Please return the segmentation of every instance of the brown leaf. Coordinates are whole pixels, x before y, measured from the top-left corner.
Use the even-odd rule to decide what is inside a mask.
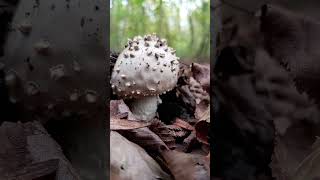
[[[183,140],[184,150],[184,152],[190,152],[193,147],[197,142],[197,137],[196,139],[195,131],[192,131],[188,137]]]
[[[185,137],[188,133],[188,131],[174,124],[170,125],[167,125],[162,122],[158,120],[159,121],[154,121],[152,125],[149,127],[151,131],[152,131],[160,137],[170,149],[172,149],[176,147],[176,139]]]
[[[194,130],[194,127],[192,126],[187,122],[179,118],[176,118],[174,123],[172,124],[175,125],[184,129],[192,131]]]
[[[113,130],[125,130],[136,129],[146,127],[151,125],[151,123],[139,121],[132,121],[124,119],[119,119],[112,117],[110,119],[110,129]]]
[[[139,145],[148,151],[148,150],[152,151],[159,152],[163,149],[169,149],[169,148],[158,135],[151,131],[149,128],[145,127],[143,128],[135,129],[131,130],[121,131],[121,134],[127,138],[129,140]]]
[[[194,111],[194,110],[199,103],[203,101],[207,102],[209,105],[210,98],[209,94],[202,88],[201,84],[192,77],[188,77],[187,81],[186,79],[186,84],[188,85],[182,85],[177,88],[177,92],[176,93],[179,98],[188,106],[190,110]]]
[[[190,108],[189,109],[193,111],[196,106],[196,99],[195,99],[193,94],[190,90],[188,85],[182,85],[184,86],[180,86],[177,90],[177,96],[180,97],[186,106]]]
[[[174,130],[170,129],[167,125],[162,122],[158,120],[159,121],[156,121],[149,127],[151,131],[158,135],[165,144],[171,149],[175,148],[176,146],[175,141],[175,137]]]
[[[180,127],[173,124],[174,125],[168,125],[166,126],[172,133],[175,138],[180,138],[186,136],[188,133],[189,132],[181,128]]]
[[[210,124],[207,122],[203,120],[198,122],[197,122],[195,126],[196,136],[198,140],[202,143],[209,145],[208,136],[209,138],[209,128]]]
[[[210,64],[202,65],[203,64],[193,63],[192,66],[192,71],[194,79],[195,79],[201,84],[202,88],[208,92],[209,92],[210,86]]]
[[[184,77],[191,77],[192,75],[191,66],[188,64],[182,64],[181,62],[179,72],[179,78]]]
[[[206,100],[209,101],[210,99],[208,92],[207,92],[202,88],[201,84],[192,77],[190,77],[189,82],[189,88],[192,93],[194,98],[195,98],[197,104],[201,102],[202,100]]]
[[[146,151],[139,146],[129,141],[118,133],[114,131],[111,131],[110,136],[110,144],[111,152],[110,156],[111,160],[110,159],[111,170],[110,168],[111,179],[125,180],[148,179],[161,179],[168,180],[172,179],[167,173],[162,170],[158,163],[147,154]]]
[[[200,103],[196,105],[195,113],[193,114],[195,114],[195,118],[199,120],[205,120],[209,122],[210,122],[210,106],[208,101],[201,101]]]
[[[174,176],[176,180],[209,180],[210,176],[209,169],[207,169],[207,163],[204,156],[203,156],[196,154],[191,154],[175,151],[169,151],[167,150],[162,152],[162,155],[166,162],[171,172]]]

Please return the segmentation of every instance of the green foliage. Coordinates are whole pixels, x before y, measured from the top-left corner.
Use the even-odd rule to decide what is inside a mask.
[[[111,49],[117,51],[121,51],[126,43],[127,39],[137,35],[142,35],[154,32],[163,38],[167,39],[170,46],[177,50],[177,55],[186,60],[199,61],[209,61],[210,53],[210,11],[209,0],[110,0],[111,10],[110,18],[111,18],[110,28],[111,28],[110,40]]]

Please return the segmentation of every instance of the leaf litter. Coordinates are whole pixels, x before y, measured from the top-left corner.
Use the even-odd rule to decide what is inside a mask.
[[[219,99],[219,106],[221,110],[218,114],[223,122],[214,121],[220,129],[213,132],[215,137],[225,137],[222,142],[215,140],[217,149],[215,155],[215,166],[221,172],[214,172],[214,176],[220,179],[260,179],[293,180],[319,179],[320,175],[319,142],[319,98],[319,61],[319,54],[316,47],[319,43],[319,21],[312,18],[273,4],[262,5],[256,16],[242,17],[238,16],[228,17],[228,22],[222,26],[222,31],[218,36],[220,40],[218,51],[219,60],[215,66],[215,74],[213,78],[215,85],[214,93]],[[232,137],[226,132],[226,128],[232,129],[239,137]],[[232,153],[227,150],[232,149]]]
[[[138,179],[145,180],[153,179],[198,180],[210,180],[210,156],[208,150],[210,145],[208,139],[208,131],[210,124],[210,99],[209,92],[210,76],[210,68],[209,64],[200,64],[194,63],[190,66],[182,64],[180,68],[178,86],[173,90],[162,97],[163,104],[170,103],[179,108],[177,112],[171,112],[175,110],[165,108],[158,112],[158,116],[150,122],[141,121],[133,116],[124,100],[117,97],[113,97],[110,103],[111,147],[111,170],[112,178],[119,180],[125,179],[132,180]],[[127,164],[125,170],[121,168],[123,164]],[[203,150],[203,145],[208,147]],[[165,115],[171,114],[169,118]],[[116,56],[114,52],[112,56]]]

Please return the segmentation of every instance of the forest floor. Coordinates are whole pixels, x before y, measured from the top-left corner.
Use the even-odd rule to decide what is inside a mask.
[[[182,179],[186,180],[197,179],[210,179],[210,147],[209,138],[210,114],[210,98],[209,94],[210,76],[210,66],[195,63],[188,65],[182,64],[177,87],[170,92],[160,96],[162,100],[162,104],[158,108],[158,117],[148,123],[131,118],[131,112],[123,99],[113,96],[110,105],[110,115],[111,139],[110,143],[111,153],[111,176],[115,179],[120,179],[126,177],[130,179],[142,179],[148,177],[157,177],[163,179]],[[111,58],[115,60],[118,54],[114,53]],[[134,171],[139,171],[139,174],[135,174]]]

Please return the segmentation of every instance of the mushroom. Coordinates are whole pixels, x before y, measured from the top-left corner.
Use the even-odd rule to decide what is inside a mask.
[[[161,39],[155,34],[150,35],[145,35],[144,37],[138,36],[128,40],[128,43],[118,57],[113,70],[110,83],[114,93],[126,100],[131,99],[131,103],[128,103],[130,109],[137,119],[147,121],[152,120],[155,116],[157,111],[157,107],[161,102],[160,95],[173,89],[177,85],[179,64],[178,58],[175,54],[175,50],[167,46],[167,42],[165,39]]]

